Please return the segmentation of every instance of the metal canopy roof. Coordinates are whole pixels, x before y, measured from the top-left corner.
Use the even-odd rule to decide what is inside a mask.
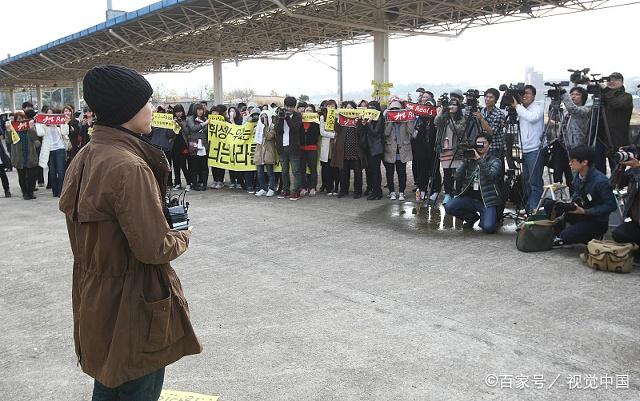
[[[115,63],[125,65],[145,73],[176,71],[188,71],[196,67],[211,63],[214,58],[229,61],[262,58],[285,59],[298,52],[314,48],[333,47],[340,40],[349,45],[368,41],[373,33],[382,32],[395,36],[430,35],[456,37],[468,28],[637,3],[612,0],[588,1],[575,0],[557,1],[521,0],[517,1],[473,0],[426,0],[422,1],[392,0],[164,0],[15,56],[0,61],[0,86],[26,86],[40,84],[58,83],[82,78],[85,71],[99,64]]]

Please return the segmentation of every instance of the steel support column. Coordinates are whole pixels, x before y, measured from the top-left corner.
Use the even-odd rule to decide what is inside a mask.
[[[81,99],[80,90],[80,80],[76,79],[74,82],[73,93],[74,102],[73,105],[76,111],[80,109],[80,97]]]
[[[338,86],[338,104],[340,104],[343,100],[343,52],[342,41],[339,41],[337,47],[337,64]]]
[[[222,59],[218,58],[213,58],[213,79],[214,101],[218,104],[223,104],[224,102],[223,86],[222,65]]]
[[[12,112],[16,110],[17,110],[16,105],[15,89],[14,88],[10,88],[9,91],[10,110]]]
[[[374,80],[383,83],[389,80],[388,52],[389,48],[389,37],[388,33],[375,32],[373,33],[374,45]]]

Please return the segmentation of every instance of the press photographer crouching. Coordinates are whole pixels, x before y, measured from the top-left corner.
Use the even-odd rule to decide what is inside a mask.
[[[617,179],[612,176],[612,180],[617,180],[616,187],[621,188],[627,187],[628,196],[625,203],[624,214],[623,218],[630,218],[632,221],[624,222],[612,231],[612,237],[614,241],[622,243],[631,243],[640,244],[640,162],[638,159],[638,151],[637,147],[633,145],[632,146],[621,148],[618,153],[614,157],[619,160],[619,169],[620,174]]]
[[[481,132],[476,138],[474,148],[464,150],[465,159],[456,172],[456,181],[462,182],[462,191],[444,206],[446,213],[465,220],[463,228],[472,228],[479,219],[480,225],[484,233],[495,233],[497,229],[497,209],[502,203],[499,189],[502,183],[504,169],[502,160],[489,152],[491,141],[490,135]]]
[[[564,220],[558,228],[559,233],[554,242],[554,246],[583,243],[584,244],[593,239],[598,238],[605,234],[608,228],[609,214],[617,208],[616,201],[607,177],[594,167],[595,153],[593,149],[586,145],[579,145],[569,151],[570,165],[573,175],[573,182],[574,190],[571,197],[571,202],[563,202],[546,199],[543,205],[545,212],[550,217],[565,215]]]

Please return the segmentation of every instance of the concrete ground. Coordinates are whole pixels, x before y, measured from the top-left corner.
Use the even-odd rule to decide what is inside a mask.
[[[416,217],[411,202],[339,199],[322,195],[297,201],[257,198],[237,189],[189,193],[194,234],[189,251],[174,263],[190,304],[194,326],[204,346],[203,354],[184,358],[167,369],[165,388],[221,396],[222,401],[297,400],[640,400],[640,316],[638,312],[639,270],[627,275],[597,272],[580,264],[577,247],[533,254],[520,253],[515,249],[513,225],[502,228],[496,236],[464,231],[438,208]],[[0,321],[5,322],[0,337],[0,393],[5,400],[90,400],[93,381],[76,366],[72,336],[71,295],[72,260],[64,220],[50,191],[40,189],[37,201],[22,201],[15,172],[9,173],[14,199],[0,199],[0,213],[5,240],[0,261]],[[596,389],[570,389],[575,384]]]

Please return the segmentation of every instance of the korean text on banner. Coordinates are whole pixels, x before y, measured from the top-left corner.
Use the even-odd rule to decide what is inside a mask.
[[[251,171],[256,169],[254,162],[254,154],[256,145],[254,139],[256,122],[248,122],[242,125],[237,125],[222,121],[210,120],[208,129],[209,143],[209,148],[208,165],[214,167],[237,171]]]
[[[154,112],[152,119],[152,127],[163,128],[174,130],[176,125],[173,115],[170,113],[162,113]]]

